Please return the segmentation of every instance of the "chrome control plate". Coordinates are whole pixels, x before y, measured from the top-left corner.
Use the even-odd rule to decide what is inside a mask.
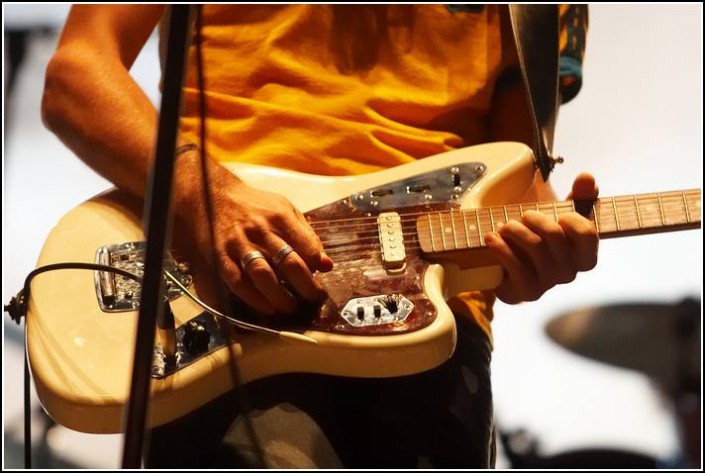
[[[404,321],[412,311],[414,306],[412,302],[400,294],[392,294],[373,296],[351,299],[341,311],[341,317],[354,327],[363,327],[394,323]]]
[[[138,310],[140,305],[141,285],[134,280],[106,271],[95,271],[95,285],[98,302],[103,312],[121,312]],[[128,242],[124,243],[102,246],[96,250],[95,263],[122,269],[141,277],[144,272],[144,255],[146,246],[146,242]],[[186,287],[190,287],[193,278],[188,272],[188,265],[184,263],[179,263],[168,253],[165,259],[164,268],[177,276],[182,284]],[[176,299],[184,293],[173,284],[167,280],[167,295],[169,300]]]

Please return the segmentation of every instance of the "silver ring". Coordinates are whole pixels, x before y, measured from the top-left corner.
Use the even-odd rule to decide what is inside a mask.
[[[248,265],[253,261],[260,258],[266,259],[263,253],[255,250],[256,251],[251,251],[245,254],[240,260],[240,265],[243,271],[246,271]]]
[[[288,255],[294,251],[292,247],[288,245],[286,245],[280,249],[272,258],[272,263],[276,266],[278,266]]]

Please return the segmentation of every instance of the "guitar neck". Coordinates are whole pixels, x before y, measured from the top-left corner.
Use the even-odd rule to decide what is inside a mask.
[[[701,224],[701,189],[602,198],[592,202],[570,200],[527,204],[517,204],[458,211],[435,212],[427,214],[417,219],[417,230],[421,249],[426,253],[439,253],[458,250],[481,248],[485,246],[484,235],[490,232],[495,232],[504,224],[511,220],[520,220],[526,211],[538,211],[558,221],[561,215],[570,212],[577,212],[589,218],[594,223],[601,239],[615,237],[699,228]]]

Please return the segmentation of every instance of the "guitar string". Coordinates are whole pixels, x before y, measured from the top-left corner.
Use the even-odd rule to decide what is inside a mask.
[[[613,199],[618,203],[633,203],[635,196],[641,202],[646,199],[658,199],[659,194],[664,204],[666,199],[670,199],[671,203],[679,204],[683,202],[683,196],[694,198],[693,203],[699,203],[701,191],[698,189],[693,189],[682,191],[671,191],[658,194],[639,194],[627,196],[617,196]],[[519,208],[525,208],[525,210],[536,210],[536,206],[545,207],[547,211],[552,212],[554,204],[559,208],[572,209],[575,201],[573,200],[567,200],[563,201],[550,201],[533,203],[510,204],[503,206],[493,206],[476,209],[458,209],[453,211],[464,212],[486,211],[490,210],[502,213],[505,208],[509,210]],[[365,216],[340,219],[331,219],[315,220],[308,223],[313,227],[324,225],[331,223],[352,222],[367,222],[376,223],[379,216]],[[401,215],[410,216],[423,216],[437,211],[431,210],[406,213],[400,212],[396,212]],[[611,204],[613,197],[597,198],[594,205],[603,204]],[[448,208],[440,211],[449,212]]]
[[[686,224],[689,216],[681,202],[663,201],[663,211],[652,206],[641,208],[637,211],[636,207],[618,209],[618,216],[624,218],[640,218],[644,220],[654,217],[660,220],[663,215],[663,220],[673,219],[673,214],[677,212],[685,218]],[[488,211],[465,210],[456,212],[443,211],[426,213],[402,214],[402,220],[404,224],[409,224],[410,217],[418,215],[425,216],[429,215],[436,216],[442,215],[445,221],[449,222],[452,215],[454,223],[460,218],[459,225],[464,226],[467,220],[467,214],[472,215],[471,220],[481,219],[481,225],[496,219],[504,224],[505,213],[503,209],[501,215],[497,215],[497,212],[493,212],[491,217]],[[325,230],[332,230],[332,233],[340,233],[340,228],[351,227],[359,228],[358,232],[373,232],[378,231],[379,225],[376,221],[365,224],[332,226],[337,220],[327,220],[322,228],[317,228],[320,236],[327,236]],[[600,219],[614,218],[614,212],[610,206],[596,207]],[[540,212],[546,214],[563,213],[568,210],[572,211],[572,207],[555,207]],[[516,214],[515,210],[508,209],[506,214]],[[511,215],[510,220],[519,220],[512,217],[516,215]],[[471,229],[475,230],[474,225],[468,225]],[[416,220],[411,221],[415,224]]]
[[[354,234],[367,233],[378,233],[379,226],[376,222],[367,224],[332,226],[329,224],[324,228],[319,229],[320,231],[319,236],[326,236],[330,233],[334,236],[338,236],[338,234],[349,235],[339,231],[340,228],[353,227],[358,229]],[[621,209],[620,217],[649,219],[647,218],[656,216],[660,220],[661,214],[660,210],[646,208],[642,209],[631,208],[629,209]],[[462,226],[465,222],[467,214],[475,214],[474,210],[459,212],[433,212],[425,215],[432,215],[436,217],[441,214],[449,223],[452,217],[453,222],[461,221],[457,224]],[[672,202],[664,202],[664,217],[668,218],[676,212],[687,218],[684,206],[676,205],[670,205]],[[415,226],[418,220],[410,218],[404,213],[401,220],[402,227]],[[613,218],[614,213],[610,206],[606,206],[607,212],[600,212],[599,218]],[[488,212],[479,212],[477,216],[481,219],[481,223],[491,221]],[[498,215],[494,211],[491,219],[499,219],[500,223],[505,223],[505,214]],[[546,209],[545,215],[566,210],[558,207],[555,209]],[[516,220],[513,215],[508,212],[506,213],[510,216],[509,220]],[[326,242],[335,242],[335,239],[327,239]],[[469,228],[475,230],[474,222]],[[339,239],[348,241],[345,236]],[[596,210],[600,211],[603,209],[599,206]],[[472,217],[473,222],[476,220]]]
[[[337,230],[333,238],[326,238],[327,234],[319,234],[322,238],[321,240],[325,247],[335,249],[340,248],[353,247],[361,243],[379,241],[379,232],[375,225],[371,225],[370,228],[360,228],[358,231],[340,234]],[[684,224],[688,223],[687,219],[680,221],[669,220],[666,216],[664,225],[661,223],[662,217],[659,211],[634,213],[625,218],[625,215],[621,215],[620,224],[628,229],[648,229],[663,226]],[[463,221],[458,222],[457,216],[453,215],[453,222],[460,229],[452,236],[447,234],[447,238],[460,239],[477,239],[480,232],[474,224],[466,227],[473,232],[467,231]],[[419,234],[425,235],[431,232],[424,228],[418,229],[415,221],[403,221],[401,234],[407,243]],[[600,220],[608,220],[602,224],[607,225],[611,219],[615,216],[611,213],[607,215],[600,215]],[[487,216],[481,218],[481,226],[490,227],[492,223]],[[450,226],[450,215],[444,215],[445,219]],[[499,221],[496,225],[504,225],[506,221]],[[351,237],[354,237],[355,243],[350,242]],[[652,226],[649,221],[657,223]]]
[[[364,244],[357,243],[339,247],[332,250],[326,248],[326,252],[335,263],[357,260],[355,256],[362,252],[375,252],[382,253],[382,245],[377,241],[374,241]],[[457,245],[455,239],[450,238],[446,239],[446,244],[444,249],[442,243],[437,244],[438,248],[434,248],[432,252],[448,251],[468,249],[477,249],[487,247],[483,243],[483,239],[478,238],[477,234],[470,236],[470,246],[467,245],[467,240],[464,234],[459,234],[457,240]],[[404,249],[407,254],[415,251],[428,252],[428,248],[424,249],[418,241],[418,240],[404,242]],[[622,222],[622,231],[636,230],[638,229],[636,225],[629,227],[626,222]],[[602,234],[609,233],[609,229],[601,231]],[[640,230],[648,230],[650,227],[641,227]],[[346,258],[346,256],[353,256],[353,258]]]
[[[336,231],[336,238],[326,239],[325,234],[321,235],[324,247],[335,249],[363,247],[359,243],[370,242],[378,242],[379,238],[376,223],[365,227],[358,226],[360,230],[341,235]],[[643,223],[650,220],[659,221],[655,227],[684,224],[688,221],[668,221],[668,217],[666,216],[664,225],[660,224],[663,216],[660,211],[643,211],[638,213],[634,210],[627,218],[622,214],[620,220],[620,226],[627,227],[623,229],[648,229],[655,226]],[[407,219],[402,223],[404,242],[412,241],[417,235],[426,236],[431,232],[423,228],[419,231],[416,227],[416,221]],[[466,232],[464,222],[458,222],[453,214],[453,220],[462,231],[456,232],[454,236],[446,235],[448,239],[454,239],[452,246],[456,246],[454,240],[466,240],[470,238],[474,240],[478,238],[479,232],[474,224],[468,228],[473,230],[472,234]],[[602,223],[603,227],[603,234],[606,229],[604,227],[614,216],[613,212],[606,215],[599,215],[600,220],[608,220]],[[489,216],[483,216],[479,225],[490,228],[492,222]],[[444,214],[446,224],[450,225],[450,214]],[[664,213],[668,213],[673,209],[664,204]],[[354,243],[350,243],[350,236],[354,237]],[[685,215],[683,207],[679,210]],[[498,224],[505,224],[501,220]]]
[[[350,234],[354,233],[358,241],[368,239],[378,239],[378,224],[368,224],[363,226],[359,224],[357,232],[343,233],[341,237],[335,226],[331,234],[335,237],[333,238],[325,238],[329,234],[321,232],[319,235],[324,237],[323,242],[334,246],[339,242],[344,242],[349,243]],[[628,223],[651,220],[658,221],[657,225],[661,225],[661,214],[660,210],[641,210],[637,212],[635,209],[628,209],[630,213],[622,212],[620,215],[621,219]],[[445,213],[435,213],[436,216],[443,215],[443,220],[450,222],[452,216],[452,221],[464,231],[455,233],[465,234],[464,222],[462,216],[454,212],[452,214],[447,212]],[[402,218],[401,227],[406,231],[415,231],[417,220]],[[490,227],[493,220],[496,221],[497,216],[493,216],[492,220],[486,212],[481,218],[481,225],[490,221]],[[598,218],[608,220],[614,218],[614,212],[609,212],[600,214]],[[666,204],[663,211],[672,217],[675,207]],[[670,222],[670,224],[688,223],[687,219],[685,220],[679,220]],[[678,207],[679,212],[683,217],[687,217],[683,207]],[[477,230],[475,224],[466,226],[471,230]],[[504,220],[504,216],[500,216],[499,223],[508,223]],[[668,226],[668,217],[665,223]],[[648,228],[647,224],[641,227]],[[509,220],[516,220],[510,217]],[[476,231],[472,232],[477,235]]]
[[[370,224],[372,228],[356,231],[354,237],[354,243],[350,243],[350,235],[332,239],[323,239],[329,255],[345,253],[359,249],[378,249],[379,239],[375,226]],[[628,209],[631,211],[627,219],[623,213],[620,223],[624,230],[641,229],[647,230],[654,226],[648,224],[649,220],[656,222],[656,226],[663,226],[684,224],[689,222],[684,220],[661,223],[662,217],[660,210],[642,211],[638,213],[633,209]],[[453,248],[467,248],[467,239],[472,240],[470,247],[479,246],[473,243],[479,240],[479,233],[474,225],[468,228],[473,230],[472,234],[466,230],[461,221],[457,223],[461,230],[452,235],[446,235],[447,239],[453,239],[452,244],[445,244]],[[431,232],[423,227],[420,232],[416,227],[415,221],[403,218],[402,223],[405,249],[418,249],[419,247],[414,245],[417,236],[428,236]],[[599,219],[608,221],[614,218],[611,213],[607,215],[601,215]],[[480,226],[487,226],[487,222],[491,219],[487,216],[483,216]],[[665,205],[664,210],[668,213],[673,210],[672,206]],[[445,220],[450,221],[450,214],[444,214]],[[604,227],[607,222],[603,222],[603,231],[610,229]],[[679,207],[679,211],[683,212],[683,207]],[[464,240],[463,244],[455,244]],[[457,220],[454,213],[453,220]]]
[[[494,206],[475,209],[453,209],[452,211],[460,214],[477,212],[484,213],[503,214],[504,210],[521,213],[528,210],[536,211],[537,204],[540,212],[542,206],[547,213],[553,213],[554,207],[554,202],[541,202],[535,203],[510,204],[505,206]],[[321,226],[325,226],[331,223],[336,223],[340,227],[347,225],[340,225],[341,222],[356,222],[349,225],[357,225],[367,222],[377,224],[378,216],[370,216],[368,217],[361,217],[342,219],[318,220],[309,222],[312,227]],[[661,199],[664,204],[669,203],[681,208],[685,208],[681,194],[677,195],[662,195]],[[405,213],[403,212],[397,212],[400,216],[415,217],[420,217],[440,212],[445,213],[450,213],[450,209],[444,209]],[[562,210],[574,211],[574,201],[555,201],[555,209]],[[651,205],[658,205],[658,196],[641,197],[640,206]],[[604,207],[612,207],[612,198],[603,198],[595,201],[595,207],[599,208]],[[617,205],[625,203],[633,205],[633,197],[621,196],[614,199]],[[698,199],[686,203],[693,204],[699,204],[700,192],[695,191]],[[654,202],[648,204],[643,201],[646,199],[654,199]]]

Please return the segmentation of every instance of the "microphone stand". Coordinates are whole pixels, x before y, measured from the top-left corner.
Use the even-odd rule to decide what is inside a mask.
[[[164,301],[161,295],[164,284],[162,268],[166,246],[172,219],[170,210],[172,181],[174,166],[174,154],[177,140],[181,93],[190,20],[190,7],[186,5],[170,5],[168,9],[168,46],[163,77],[163,88],[155,156],[150,181],[145,199],[146,245],[145,266],[136,341],[132,380],[125,422],[125,436],[122,467],[131,469],[140,468],[145,440],[150,389],[152,360],[157,321],[164,325]]]

